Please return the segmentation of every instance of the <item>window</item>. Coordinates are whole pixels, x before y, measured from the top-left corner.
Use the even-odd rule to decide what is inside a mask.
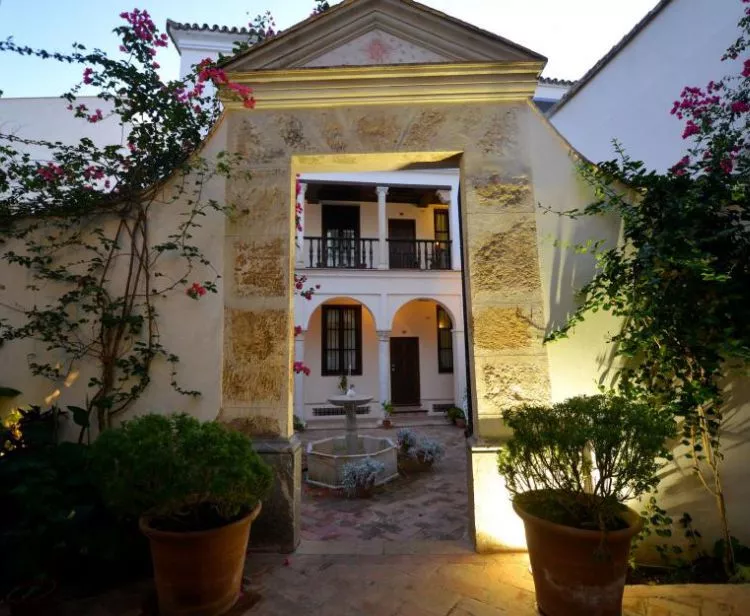
[[[434,209],[434,238],[436,242],[446,242],[450,241],[449,218],[449,214],[447,209]]]
[[[452,322],[447,312],[441,307],[437,305],[437,335],[438,357],[438,369],[439,373],[453,373],[453,355],[452,332]]]
[[[362,335],[361,306],[337,305],[323,305],[322,312],[322,375],[326,376],[347,374],[356,375],[362,375]]]

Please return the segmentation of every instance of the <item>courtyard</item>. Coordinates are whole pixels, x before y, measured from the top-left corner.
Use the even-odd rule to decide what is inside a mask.
[[[402,476],[377,490],[371,499],[349,499],[328,489],[316,487],[303,482],[302,509],[302,539],[310,542],[413,541],[468,541],[468,496],[466,482],[466,456],[464,431],[451,425],[416,425],[411,428],[419,435],[434,439],[445,447],[445,456],[428,472]],[[309,442],[343,434],[342,430],[323,430],[315,429],[299,433],[305,447]],[[360,434],[396,439],[398,428],[409,423],[399,419],[396,427],[388,430],[380,428],[361,428]],[[431,424],[440,422],[439,418]]]
[[[230,616],[283,616],[294,614],[311,616],[536,616],[533,581],[528,570],[528,557],[524,554],[478,555],[466,547],[454,546],[452,554],[443,546],[421,542],[408,542],[403,544],[391,543],[390,554],[294,554],[290,556],[263,554],[253,554],[248,559],[245,571],[245,607],[237,606],[230,612]],[[691,585],[687,586],[626,586],[623,607],[623,616],[741,616],[747,613],[750,591],[747,585]],[[142,606],[152,592],[151,582],[119,589],[103,596],[67,605],[63,616],[151,616]]]

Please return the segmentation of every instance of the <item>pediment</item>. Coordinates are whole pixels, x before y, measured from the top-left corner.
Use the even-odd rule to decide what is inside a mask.
[[[267,69],[314,68],[342,66],[370,66],[400,64],[431,64],[469,62],[545,62],[546,58],[506,39],[461,21],[411,0],[346,0],[319,15],[314,16],[237,56],[228,63],[227,68],[235,72],[243,72]]]
[[[456,60],[447,55],[395,35],[382,29],[375,28],[320,54],[305,63],[304,67],[361,66],[393,64],[422,64],[451,62]]]

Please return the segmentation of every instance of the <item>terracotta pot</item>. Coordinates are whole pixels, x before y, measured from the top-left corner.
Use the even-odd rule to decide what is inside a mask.
[[[383,427],[388,429],[392,427],[392,423],[390,419],[383,419],[382,423]]]
[[[140,528],[150,541],[159,611],[160,616],[218,616],[227,612],[239,599],[244,565],[251,524],[262,510],[259,503],[250,514],[237,521],[222,527],[206,531],[188,532],[174,532],[162,531],[150,528],[148,518],[140,518]]]
[[[514,502],[514,510],[523,519],[539,611],[546,616],[620,616],[631,540],[642,529],[643,521],[636,512],[629,508],[622,514],[629,526],[622,530],[607,532],[605,538],[603,532],[578,529],[557,524],[532,515]]]
[[[55,614],[59,612],[60,604],[59,599],[55,593],[57,586],[54,581],[49,580],[40,584],[29,584],[17,587],[8,594],[6,601],[9,606],[11,616],[47,616],[51,614]]]
[[[399,454],[397,457],[397,465],[399,471],[405,474],[409,474],[423,472],[431,469],[434,460],[426,461],[420,456],[416,457]]]
[[[463,429],[466,427],[466,423],[465,419],[461,418],[457,418],[455,421],[455,424],[458,428]]]

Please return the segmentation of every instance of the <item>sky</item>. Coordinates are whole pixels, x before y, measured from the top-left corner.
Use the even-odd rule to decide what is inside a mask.
[[[548,77],[578,79],[618,41],[656,4],[658,0],[421,0],[425,4],[495,33],[547,56],[549,61],[543,74]],[[167,18],[180,22],[194,22],[244,27],[258,13],[271,9],[279,28],[285,28],[307,17],[312,9],[313,0],[96,0],[0,0],[0,41],[13,36],[16,43],[49,50],[68,51],[74,42],[116,53],[118,44],[111,30],[120,22],[119,13],[136,7],[149,10],[158,28],[165,29]],[[58,96],[81,79],[81,68],[17,56],[0,52],[0,89],[5,97]],[[158,59],[163,79],[178,78],[179,58],[170,41],[170,47],[159,51]]]

